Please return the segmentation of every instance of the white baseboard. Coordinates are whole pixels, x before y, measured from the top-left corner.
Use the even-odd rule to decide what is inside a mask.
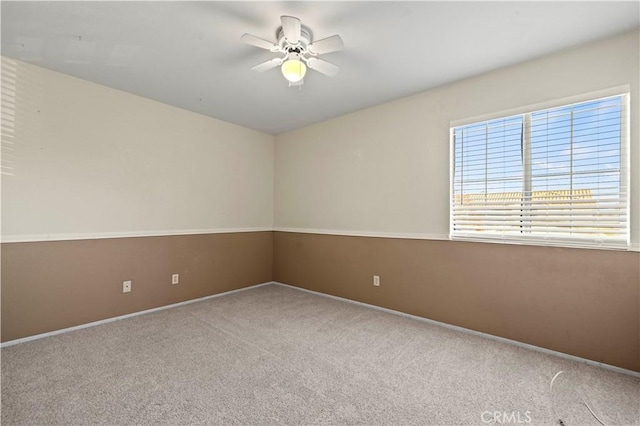
[[[52,336],[116,321],[194,303],[273,284],[312,294],[374,309],[388,313],[409,318],[437,326],[501,342],[573,361],[584,363],[616,372],[640,378],[640,372],[634,371],[611,365],[552,350],[521,342],[449,324],[410,314],[341,297],[318,292],[274,281],[264,283],[203,297],[154,308],[80,325],[22,338],[1,343],[0,348],[7,347]]]
[[[100,325],[124,319],[164,310],[202,301],[227,295],[267,285],[275,284],[273,282],[267,282],[259,284],[199,298],[162,306],[141,311],[101,320],[53,331],[4,342],[0,344],[0,348],[11,346],[60,334]]]
[[[409,318],[437,326],[485,338],[520,347],[569,360],[584,363],[616,372],[640,378],[640,372],[638,372],[607,364],[556,351],[517,341],[461,327],[394,310],[353,300],[314,291],[274,281],[274,284],[301,291],[362,306],[375,309],[384,312]]]

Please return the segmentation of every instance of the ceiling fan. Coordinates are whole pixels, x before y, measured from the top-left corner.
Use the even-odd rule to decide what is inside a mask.
[[[318,58],[318,55],[342,50],[344,45],[340,35],[335,35],[316,41],[312,40],[311,30],[302,25],[300,19],[290,16],[281,16],[281,25],[276,32],[277,42],[273,43],[269,41],[250,34],[244,34],[240,39],[247,44],[277,53],[283,54],[283,56],[275,58],[254,66],[250,69],[261,72],[280,66],[284,76],[288,81],[290,86],[302,86],[307,67],[328,76],[335,76],[339,70],[338,66]]]

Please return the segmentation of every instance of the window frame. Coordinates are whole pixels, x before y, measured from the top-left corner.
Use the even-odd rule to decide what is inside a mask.
[[[450,148],[449,193],[449,239],[455,241],[467,241],[493,243],[501,243],[525,245],[571,247],[597,249],[632,250],[630,238],[631,226],[631,194],[630,187],[631,181],[630,158],[630,89],[628,85],[614,88],[527,106],[500,112],[450,122],[449,144]],[[527,182],[531,183],[531,167],[526,177],[526,160],[531,161],[531,136],[530,129],[526,129],[533,114],[543,111],[606,99],[614,97],[622,97],[620,125],[621,130],[620,141],[620,184],[622,193],[624,187],[623,200],[626,206],[625,217],[624,242],[600,238],[593,236],[582,238],[567,235],[539,236],[533,237],[526,234],[512,235],[504,235],[494,234],[486,235],[458,232],[454,232],[455,183],[455,129],[464,126],[472,124],[478,124],[494,120],[505,119],[515,116],[522,116],[523,124],[523,142],[529,151],[529,155],[524,156],[522,167],[523,191]]]

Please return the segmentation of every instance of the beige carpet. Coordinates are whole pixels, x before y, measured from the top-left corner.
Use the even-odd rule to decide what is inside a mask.
[[[2,425],[31,424],[333,424],[399,425],[422,424],[559,424],[558,417],[567,425],[600,425],[594,414],[606,425],[640,424],[640,379],[417,321],[407,318],[277,285],[268,285],[184,306],[84,329],[2,349]],[[551,380],[561,370],[552,387]]]

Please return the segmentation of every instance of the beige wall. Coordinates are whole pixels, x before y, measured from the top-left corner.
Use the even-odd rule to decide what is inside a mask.
[[[384,234],[447,239],[449,227],[449,129],[452,122],[516,109],[621,86],[629,86],[631,91],[631,139],[632,187],[631,223],[632,241],[638,249],[640,239],[640,183],[639,100],[640,96],[639,37],[638,31],[462,81],[297,130],[278,135],[276,144],[275,229],[363,234]]]
[[[639,123],[640,75],[640,32],[634,32],[510,67],[277,136],[275,163],[275,230],[275,247],[274,280],[397,310],[633,370],[640,371],[640,253],[630,252],[439,241],[448,239],[449,225],[450,158],[449,131],[451,124],[470,119],[486,119],[501,113],[514,113],[561,99],[575,101],[586,95],[626,85],[631,95],[631,239],[634,251],[640,249],[640,158]],[[381,276],[381,288],[372,287],[373,274]],[[372,236],[401,237],[397,238],[368,238]]]
[[[272,254],[274,137],[21,62],[2,58],[3,97],[2,254],[2,342],[257,284],[272,281]],[[123,280],[132,280],[132,293],[122,294]],[[180,273],[180,285],[170,285],[173,273]],[[233,233],[263,229],[267,231]]]
[[[274,136],[268,135],[11,59],[2,58],[3,88],[3,124],[13,135],[7,138],[3,127],[3,160],[12,168],[3,168],[2,185],[2,241],[34,241],[112,236],[208,232],[243,229],[271,229],[273,218],[273,164]],[[13,86],[16,96],[4,96]],[[11,142],[12,156],[5,155]]]

